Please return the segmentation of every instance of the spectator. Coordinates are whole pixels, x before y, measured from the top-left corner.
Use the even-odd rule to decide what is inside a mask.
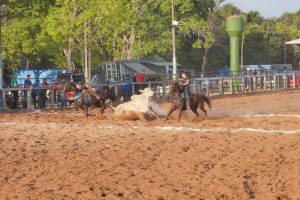
[[[136,72],[135,72],[133,77],[132,78],[132,82],[138,82],[137,77],[138,77],[138,73]]]
[[[101,76],[100,72],[97,72],[92,78],[91,82],[91,86],[95,88],[97,90],[101,90],[102,88],[102,83]]]
[[[5,65],[3,72],[3,78],[4,86],[2,87],[16,87],[17,85],[17,78],[16,74],[13,73],[13,70],[9,69],[8,65]],[[18,105],[18,96],[19,98],[18,91],[16,90],[12,91],[11,91],[13,96],[12,107],[13,109],[17,109]]]
[[[124,81],[125,83],[126,84],[122,86],[123,96],[123,102],[127,102],[130,101],[132,93],[132,88],[129,77],[125,77]]]
[[[145,70],[142,70],[140,74],[138,74],[138,78],[137,76],[138,82],[145,82]]]
[[[40,102],[40,91],[39,86],[40,88],[40,82],[38,78],[32,86],[32,90],[31,94],[35,110],[36,109],[39,107],[40,107],[40,103],[38,103],[39,105],[37,106],[37,102]]]
[[[57,87],[58,89],[59,84],[57,80],[53,80],[51,83],[51,88],[52,88],[54,89],[50,91],[52,92],[53,90],[54,96],[54,102],[57,102],[57,97],[58,91]]]
[[[252,74],[253,75],[257,75],[257,70],[255,68]]]
[[[25,108],[26,110],[27,106],[28,93],[32,88],[31,75],[29,74],[28,73],[27,78],[24,82],[24,86],[25,90],[24,91],[24,95],[23,108]]]
[[[61,85],[59,91],[59,104],[60,108],[64,108],[66,104],[66,84],[64,78],[61,83]]]
[[[47,102],[47,90],[49,89],[49,85],[47,81],[47,79],[43,79],[42,86],[42,90],[40,92],[41,104],[41,108],[46,108]]]

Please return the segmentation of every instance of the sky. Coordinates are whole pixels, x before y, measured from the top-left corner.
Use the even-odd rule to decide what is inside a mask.
[[[263,17],[269,18],[274,17],[280,17],[283,13],[288,12],[295,12],[299,10],[300,8],[300,0],[225,0],[225,3],[232,3],[236,6],[243,11],[247,12],[250,11],[259,11]]]

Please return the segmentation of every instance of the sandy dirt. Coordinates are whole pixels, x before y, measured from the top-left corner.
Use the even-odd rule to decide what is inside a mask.
[[[0,114],[0,199],[118,199],[183,200],[195,199],[200,200],[221,199],[300,200],[300,91],[284,91],[248,96],[230,96],[211,100],[214,108],[208,112],[209,120],[197,119],[189,112],[185,112],[182,121],[171,120],[166,122],[160,119],[149,121],[114,120],[110,109],[102,117],[95,109],[92,116],[86,119],[82,112],[73,110],[67,111],[36,113]],[[171,117],[175,120],[177,112]],[[167,108],[169,103],[161,106]]]

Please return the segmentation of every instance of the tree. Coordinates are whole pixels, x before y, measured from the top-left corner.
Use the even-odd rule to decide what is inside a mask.
[[[212,46],[216,40],[214,31],[215,25],[216,16],[216,12],[219,7],[224,0],[214,0],[216,1],[212,1],[214,6],[208,14],[207,18],[205,21],[203,18],[195,17],[188,18],[188,19],[184,21],[182,27],[181,25],[181,30],[182,32],[191,36],[195,36],[196,40],[193,44],[194,49],[195,48],[202,48],[204,49],[204,53],[203,58],[201,69],[201,75],[203,78],[205,71],[205,67],[206,67],[209,50]]]

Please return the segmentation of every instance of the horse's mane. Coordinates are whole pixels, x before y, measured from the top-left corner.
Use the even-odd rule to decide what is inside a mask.
[[[180,92],[181,92],[181,88],[179,82],[176,80],[175,80],[171,82],[170,85],[170,92],[173,91],[172,94],[174,91],[173,90],[175,89],[179,91]]]

